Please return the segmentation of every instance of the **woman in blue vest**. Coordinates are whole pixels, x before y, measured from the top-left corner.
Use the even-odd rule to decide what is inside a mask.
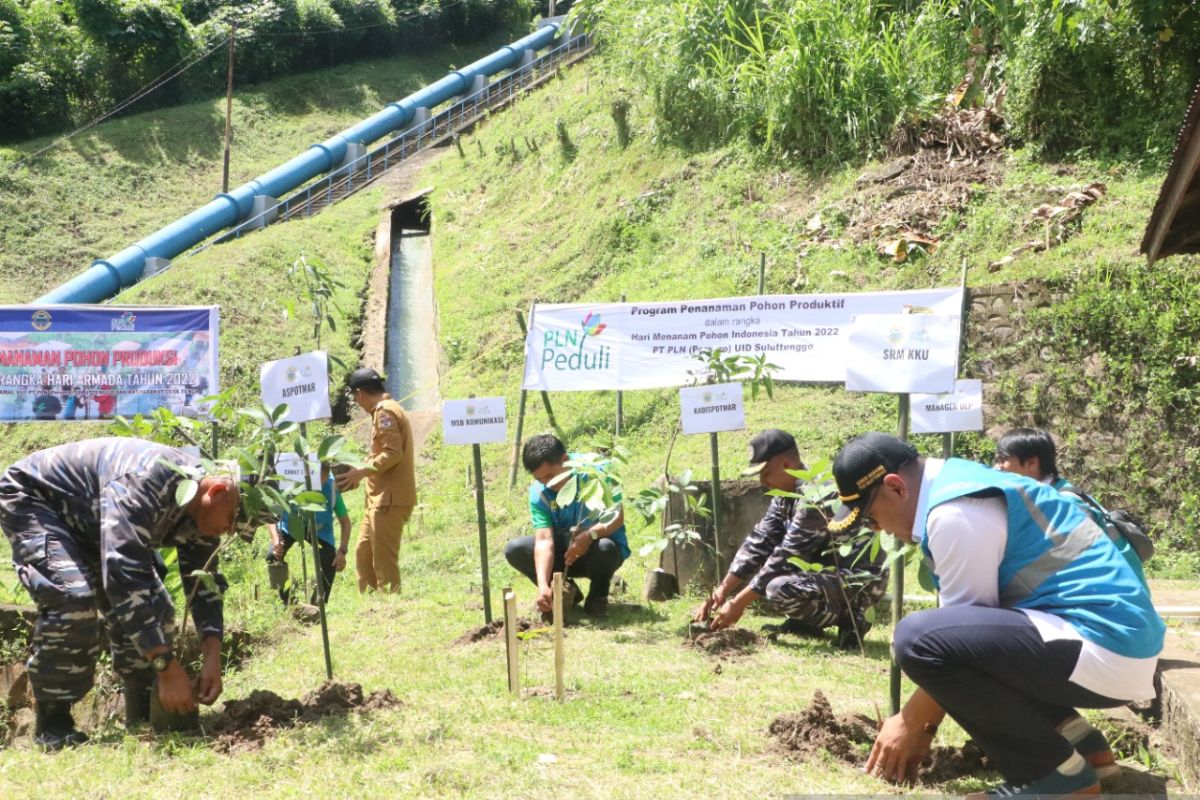
[[[983,749],[1007,782],[983,796],[1093,794],[1101,791],[1096,766],[1112,765],[1111,751],[1101,735],[1076,713],[1076,707],[1105,708],[1153,698],[1153,677],[1165,629],[1150,602],[1147,590],[1103,531],[1077,505],[1046,484],[960,459],[925,459],[910,445],[886,433],[867,433],[847,443],[832,466],[843,506],[829,529],[839,531],[861,524],[919,545],[940,591],[941,607],[908,615],[895,629],[892,646],[901,668],[919,686],[902,710],[881,727],[867,764],[868,771],[892,782],[914,777],[945,714],[950,714]]]

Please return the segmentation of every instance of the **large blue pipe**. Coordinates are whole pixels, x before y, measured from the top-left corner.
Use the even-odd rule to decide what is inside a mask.
[[[379,112],[228,193],[221,193],[210,203],[173,222],[107,259],[96,260],[85,272],[35,300],[34,304],[97,303],[112,297],[141,278],[147,258],[156,257],[169,260],[218,232],[235,225],[249,216],[255,196],[262,195],[279,198],[319,175],[336,169],[346,157],[348,143],[369,144],[411,122],[417,108],[432,108],[469,90],[477,76],[490,76],[519,62],[524,52],[539,50],[552,42],[559,32],[560,22],[548,21],[538,30],[384,108]]]

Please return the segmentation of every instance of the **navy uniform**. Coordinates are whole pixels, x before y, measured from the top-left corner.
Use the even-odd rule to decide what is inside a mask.
[[[729,568],[731,574],[749,583],[749,587],[790,619],[787,629],[818,633],[825,628],[838,624],[838,643],[849,647],[870,627],[863,613],[882,599],[886,586],[885,554],[879,553],[874,561],[870,560],[869,541],[856,543],[849,555],[839,556],[838,549],[846,542],[830,535],[825,516],[818,510],[796,498],[774,497],[763,517],[742,543]],[[818,572],[805,571],[789,561],[793,557],[826,568]],[[796,493],[803,494],[804,483],[797,480]]]
[[[0,525],[11,544],[17,575],[39,608],[27,669],[38,706],[65,707],[82,698],[92,688],[100,634],[97,611],[105,616],[114,666],[128,690],[148,687],[155,676],[145,653],[173,640],[175,610],[157,568],[156,548],[175,547],[186,594],[191,594],[195,580],[186,576],[207,566],[216,574],[216,560],[208,564],[220,540],[202,536],[189,515],[175,501],[176,486],[185,478],[160,461],[193,468],[199,460],[181,451],[135,438],[101,438],[41,450],[10,466],[0,478]],[[201,638],[223,635],[222,596],[201,586],[192,602],[193,619]],[[225,580],[217,573],[217,584],[223,592]]]

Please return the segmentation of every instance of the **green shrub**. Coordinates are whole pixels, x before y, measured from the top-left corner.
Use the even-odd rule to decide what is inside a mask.
[[[959,80],[968,45],[953,4],[940,2],[913,3],[913,11],[868,0],[693,0],[649,7],[631,2],[580,4],[580,14],[599,26],[599,34],[622,54],[619,61],[647,78],[661,132],[690,146],[711,146],[742,135],[772,153],[791,155],[809,163],[839,162],[878,151],[901,115],[925,108]]]
[[[1200,76],[1200,12],[1194,3],[1166,0],[1157,3],[1123,0],[1066,3],[1055,0],[1027,3],[1024,28],[1012,44],[1006,72],[1009,88],[1007,116],[1016,139],[1040,144],[1049,156],[1081,151],[1101,155],[1144,150],[1151,146],[1166,152],[1177,129],[1191,91]]]

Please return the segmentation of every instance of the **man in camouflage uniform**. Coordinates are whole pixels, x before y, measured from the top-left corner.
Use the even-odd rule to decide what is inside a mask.
[[[127,726],[149,719],[150,688],[157,672],[160,699],[166,710],[184,714],[216,700],[222,690],[220,654],[223,622],[221,594],[200,587],[191,606],[204,657],[195,695],[188,675],[172,654],[175,611],[157,568],[156,548],[175,546],[186,592],[193,592],[193,570],[217,571],[216,558],[209,564],[221,534],[232,530],[241,504],[237,484],[231,477],[203,477],[194,498],[183,508],[176,503],[176,489],[185,478],[162,462],[195,468],[199,460],[181,451],[137,439],[102,438],[44,449],[10,466],[0,477],[0,527],[10,541],[17,574],[39,609],[27,667],[37,707],[36,744],[50,751],[88,741],[71,718],[71,706],[91,689],[100,648],[98,610],[105,618],[114,667],[125,685]],[[224,579],[217,574],[217,585],[224,589]]]
[[[410,423],[401,406],[385,390],[383,378],[372,368],[360,368],[349,375],[348,385],[355,403],[372,416],[372,435],[370,456],[366,468],[350,469],[337,478],[337,488],[342,492],[352,490],[366,479],[366,507],[356,548],[356,565],[360,592],[385,588],[392,592],[400,591],[399,552],[403,530],[417,502],[414,471],[415,449]]]
[[[811,505],[795,498],[774,497],[762,519],[744,540],[732,562],[728,573],[695,615],[696,621],[710,621],[713,631],[735,625],[751,602],[762,597],[788,617],[784,624],[774,629],[779,632],[821,637],[825,628],[837,625],[837,645],[843,648],[857,648],[870,625],[863,612],[881,600],[887,583],[882,552],[873,564],[869,559],[868,542],[856,543],[849,555],[839,556],[838,549],[843,543],[832,539],[824,515]],[[751,439],[751,464],[745,475],[757,474],[764,488],[804,494],[805,484],[786,471],[804,469],[794,438],[783,430],[769,429]],[[820,571],[806,571],[788,561],[793,557],[824,568]]]

